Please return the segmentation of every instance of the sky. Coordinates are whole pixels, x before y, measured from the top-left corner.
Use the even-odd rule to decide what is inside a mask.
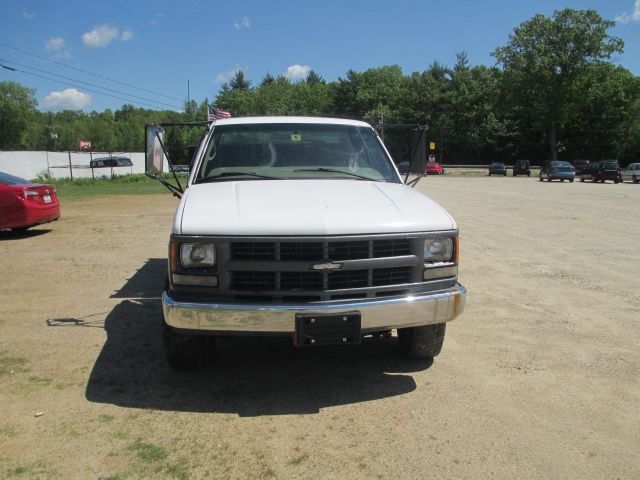
[[[561,8],[596,9],[604,18],[617,21],[609,33],[625,40],[625,51],[611,60],[640,76],[640,0],[393,0],[323,0],[319,2],[280,0],[246,0],[242,1],[194,0],[64,1],[0,0],[0,64],[16,70],[0,69],[0,81],[14,81],[35,89],[39,109],[45,111],[68,109],[91,111],[115,110],[128,103],[147,108],[180,110],[188,96],[199,102],[214,99],[223,84],[240,68],[255,86],[265,74],[286,75],[295,82],[313,70],[329,82],[344,77],[349,69],[360,71],[385,65],[399,65],[406,74],[424,70],[434,61],[447,65],[454,65],[456,52],[466,51],[471,65],[494,65],[493,49],[506,44],[513,29],[537,13],[549,16]]]

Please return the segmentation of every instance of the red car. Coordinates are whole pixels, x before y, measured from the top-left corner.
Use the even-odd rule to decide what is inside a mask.
[[[443,169],[441,165],[437,162],[427,162],[425,170],[425,174],[429,175],[430,174],[442,175],[443,173]]]
[[[57,220],[60,215],[60,206],[54,187],[50,185],[33,183],[24,179],[0,172],[0,230],[8,229],[23,231],[33,226]]]

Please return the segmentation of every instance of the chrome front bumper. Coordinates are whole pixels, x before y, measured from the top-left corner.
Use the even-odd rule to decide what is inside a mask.
[[[392,298],[334,304],[274,305],[214,304],[175,301],[166,290],[162,295],[163,311],[165,322],[175,329],[216,333],[271,334],[288,334],[295,332],[295,314],[337,314],[357,311],[361,313],[361,327],[363,332],[383,330],[440,323],[451,321],[463,312],[466,300],[466,289],[459,283],[453,288],[441,291],[397,298]]]

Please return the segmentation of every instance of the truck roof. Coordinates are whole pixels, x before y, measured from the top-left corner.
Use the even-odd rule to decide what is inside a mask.
[[[317,124],[340,125],[346,125],[364,127],[371,127],[371,125],[362,121],[323,117],[284,116],[256,116],[252,117],[235,117],[224,119],[220,119],[213,122],[213,125],[227,125],[250,124],[279,124],[283,123],[300,124]]]

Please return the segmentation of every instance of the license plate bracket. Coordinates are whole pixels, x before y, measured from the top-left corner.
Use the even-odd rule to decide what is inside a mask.
[[[297,347],[307,347],[335,345],[357,344],[361,343],[361,313],[358,311],[335,314],[296,314],[295,321],[295,327],[294,341]]]

